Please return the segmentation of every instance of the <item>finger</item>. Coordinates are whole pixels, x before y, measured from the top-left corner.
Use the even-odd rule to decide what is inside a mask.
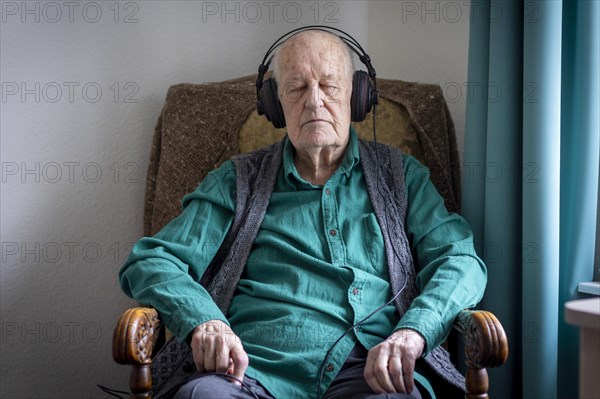
[[[402,368],[403,379],[404,385],[406,389],[405,393],[411,393],[414,388],[414,371],[415,359],[408,357],[403,357],[402,360],[402,364],[403,370]]]
[[[204,367],[206,371],[210,372],[214,372],[216,369],[216,352],[215,343],[213,339],[205,338],[203,342],[204,342]]]
[[[226,372],[229,366],[230,358],[229,350],[230,351],[229,347],[222,337],[223,336],[218,335],[215,340],[215,371],[220,372]]]
[[[226,373],[227,374],[233,374],[234,370],[233,360],[230,357],[229,361],[229,365],[227,370]]]
[[[388,367],[389,358],[387,354],[382,353],[375,359],[373,368],[377,381],[385,393],[396,393],[396,390],[391,380],[389,372]]]
[[[365,380],[374,393],[386,393],[383,389],[379,384],[375,376],[374,367],[374,359],[376,356],[376,349],[372,349],[368,353],[363,374]]]
[[[389,359],[388,368],[390,377],[393,384],[397,392],[402,393],[406,393],[406,390],[403,373],[403,366],[400,355],[396,354],[392,354]]]
[[[204,351],[202,347],[201,343],[197,342],[193,347],[192,350],[194,362],[198,371],[198,372],[202,373],[205,371],[204,362]]]
[[[242,382],[249,363],[249,360],[247,354],[240,342],[232,347],[230,353],[233,364],[233,371],[232,375],[237,378]],[[240,383],[236,381],[236,383]]]

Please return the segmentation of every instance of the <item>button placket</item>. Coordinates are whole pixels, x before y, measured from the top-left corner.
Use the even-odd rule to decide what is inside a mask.
[[[322,200],[323,221],[331,256],[331,262],[334,264],[344,264],[346,257],[344,244],[339,230],[336,198],[332,188],[329,187],[337,181],[334,176],[326,185],[323,189]]]
[[[321,388],[321,392],[325,392],[336,376],[336,370],[339,371],[343,366],[348,356],[356,345],[356,341],[350,335],[346,335],[331,352],[327,362],[322,365],[323,376]],[[322,356],[326,356],[324,352]]]
[[[355,273],[355,277],[348,288],[348,298],[355,315],[355,322],[363,318],[364,310],[361,305],[363,301],[362,293],[365,281],[359,277]]]

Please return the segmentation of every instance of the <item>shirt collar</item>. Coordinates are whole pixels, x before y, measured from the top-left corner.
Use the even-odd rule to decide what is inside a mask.
[[[287,135],[286,135],[284,139],[283,160],[284,178],[291,186],[307,189],[321,187],[312,184],[303,179],[298,172],[294,162],[294,148]],[[342,162],[334,174],[334,176],[338,174],[345,174],[347,178],[350,175],[352,168],[360,163],[360,159],[358,145],[358,137],[354,128],[350,125],[349,134],[349,141]]]

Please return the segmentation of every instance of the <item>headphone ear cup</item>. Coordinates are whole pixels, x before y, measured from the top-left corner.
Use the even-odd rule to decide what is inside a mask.
[[[269,121],[273,124],[275,128],[282,128],[286,126],[285,119],[281,103],[278,97],[277,90],[277,83],[274,78],[269,78],[263,82],[263,85],[260,92],[261,93],[260,108]]]
[[[363,121],[371,110],[373,103],[373,88],[367,72],[360,70],[353,73],[353,85],[351,97],[351,120],[357,122]]]

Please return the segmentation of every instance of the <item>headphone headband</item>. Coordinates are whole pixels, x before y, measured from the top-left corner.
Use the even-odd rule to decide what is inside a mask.
[[[376,72],[371,63],[370,57],[353,37],[340,29],[323,25],[310,25],[292,30],[278,38],[267,51],[258,69],[258,74],[256,82],[257,102],[257,111],[259,115],[263,114],[278,128],[285,127],[285,120],[277,92],[277,82],[273,78],[263,81],[265,75],[268,70],[276,49],[292,36],[303,31],[316,30],[327,32],[333,34],[339,38],[357,55],[359,59],[367,68],[367,72],[361,71],[355,71],[353,78],[353,87],[351,105],[352,121],[362,121],[373,105],[378,104],[378,94],[376,84]]]
[[[269,66],[271,61],[272,57],[269,57],[272,53],[290,37],[302,31],[313,30],[318,30],[330,33],[334,31],[347,36],[347,38],[339,35],[340,34],[334,34],[338,37],[354,51],[358,55],[362,62],[366,65],[368,69],[373,71],[373,78],[375,75],[375,71],[370,63],[370,59],[362,47],[357,40],[347,33],[337,28],[325,26],[326,25],[310,25],[304,27],[298,28],[288,32],[277,39],[268,50],[263,59],[261,65]]]

